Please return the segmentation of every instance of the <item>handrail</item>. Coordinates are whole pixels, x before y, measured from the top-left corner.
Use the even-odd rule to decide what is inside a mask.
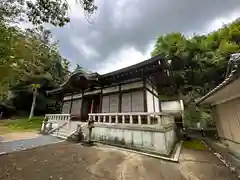
[[[68,121],[69,123],[70,119],[70,114],[46,114],[45,117],[47,118],[49,122],[60,121],[64,122]]]
[[[67,137],[70,137],[74,134],[76,134],[74,133],[78,130],[76,129],[72,131]]]
[[[57,116],[55,115],[64,116],[68,116],[69,115],[70,117],[70,114],[47,114],[44,116]]]
[[[143,126],[141,125],[148,126],[152,126],[167,127],[174,124],[174,118],[172,115],[163,113],[161,112],[129,112],[127,113],[95,113],[89,114],[89,120],[93,120],[95,123],[100,124],[125,124],[123,125],[130,124],[136,126]]]
[[[67,124],[69,123],[65,123],[61,125],[60,126],[49,131],[48,130],[48,134],[50,134],[61,128]]]
[[[78,129],[76,129],[72,131],[68,136],[69,137],[70,137],[78,131]],[[85,123],[81,125],[81,129],[82,128],[86,125],[88,124],[86,123]]]

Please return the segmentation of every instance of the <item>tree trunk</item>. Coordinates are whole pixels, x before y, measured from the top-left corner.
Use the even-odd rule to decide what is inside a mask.
[[[30,113],[29,118],[29,122],[34,114],[34,110],[36,102],[37,93],[37,89],[35,86],[33,94],[33,99]]]

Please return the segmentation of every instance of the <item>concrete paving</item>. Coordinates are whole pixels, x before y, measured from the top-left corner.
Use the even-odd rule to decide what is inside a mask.
[[[11,153],[17,151],[25,150],[27,149],[41,146],[54,143],[61,142],[62,140],[56,138],[51,136],[47,136],[39,135],[38,137],[27,139],[16,140],[4,142],[0,142],[0,155],[7,153]]]

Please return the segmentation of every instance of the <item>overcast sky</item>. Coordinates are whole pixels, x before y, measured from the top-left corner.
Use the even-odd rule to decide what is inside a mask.
[[[157,36],[163,35],[175,31],[179,31],[187,35],[194,33],[207,33],[221,27],[223,23],[228,23],[240,17],[240,0],[97,0],[98,11],[93,17],[93,24],[89,24],[85,18],[82,10],[80,6],[75,4],[75,0],[68,0],[71,6],[70,16],[71,22],[63,28],[52,28],[53,38],[59,41],[60,50],[61,54],[71,62],[71,69],[75,69],[76,63],[90,70],[104,73],[119,69],[139,62],[149,58]]]

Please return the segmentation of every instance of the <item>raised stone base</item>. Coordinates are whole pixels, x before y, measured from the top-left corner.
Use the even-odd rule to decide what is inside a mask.
[[[176,141],[175,130],[171,127],[163,128],[151,127],[124,125],[126,126],[118,125],[113,125],[95,124],[95,128],[93,130],[92,135],[92,139],[98,142],[114,145],[126,148],[130,148],[136,150],[140,150],[154,154],[159,154],[169,156],[170,152],[171,152]]]

